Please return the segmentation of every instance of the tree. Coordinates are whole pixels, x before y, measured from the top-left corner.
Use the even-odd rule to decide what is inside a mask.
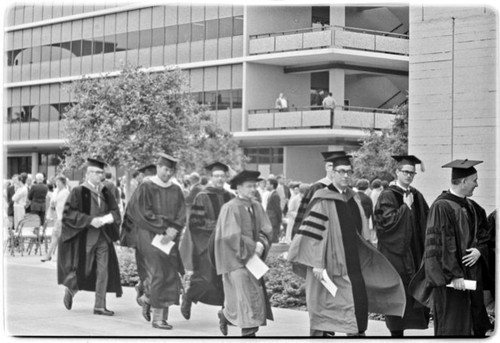
[[[86,78],[72,83],[68,90],[72,96],[74,104],[66,113],[65,127],[67,148],[62,168],[80,168],[88,156],[99,155],[112,166],[121,166],[128,170],[132,170],[152,161],[156,152],[166,152],[179,158],[179,168],[189,170],[200,167],[202,163],[209,159],[222,158],[232,166],[242,166],[246,160],[229,132],[225,132],[213,122],[202,106],[198,105],[189,94],[185,75],[178,69],[167,69],[161,72],[145,72],[140,68],[126,65],[118,74],[95,79]]]
[[[370,130],[369,135],[362,139],[362,146],[358,151],[353,153],[353,166],[355,171],[354,178],[365,178],[371,180],[378,178],[384,180],[390,181],[394,178],[392,172],[397,165],[390,155],[403,155],[408,153],[408,105],[406,104],[396,108],[396,114],[390,129],[380,131]]]

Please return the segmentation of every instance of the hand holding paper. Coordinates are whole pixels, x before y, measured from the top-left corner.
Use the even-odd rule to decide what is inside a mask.
[[[453,282],[454,280],[449,284],[445,286],[459,290],[476,290],[477,283],[476,280],[471,280],[457,279],[462,281],[463,282],[458,284]]]
[[[248,261],[246,265],[246,268],[257,278],[255,279],[260,279],[269,269],[269,268],[255,253]]]
[[[338,288],[337,287],[332,281],[329,277],[326,271],[326,269],[324,269],[323,272],[323,277],[321,281],[321,282],[328,291],[330,292],[333,297],[335,297],[336,293]]]
[[[166,236],[165,235],[157,234],[153,239],[153,240],[151,244],[157,248],[161,250],[168,255],[169,255],[172,248],[175,244],[175,242],[171,240],[168,241],[168,243],[164,243],[162,242],[163,240]]]

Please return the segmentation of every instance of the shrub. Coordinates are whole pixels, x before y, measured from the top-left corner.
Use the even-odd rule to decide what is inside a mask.
[[[290,263],[280,256],[274,256],[270,255],[266,262],[270,268],[269,272],[265,275],[267,292],[270,300],[271,306],[281,308],[292,308],[304,310],[306,306],[305,291],[305,280],[294,274]]]
[[[120,277],[122,286],[135,286],[139,281],[139,277],[137,271],[136,263],[135,258],[135,253],[134,249],[129,248],[125,247],[115,246],[117,254],[119,264],[120,272]]]

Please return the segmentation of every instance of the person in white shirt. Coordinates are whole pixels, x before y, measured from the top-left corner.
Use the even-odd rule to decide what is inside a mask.
[[[53,194],[50,205],[50,208],[55,208],[55,215],[56,213],[55,223],[51,238],[51,244],[49,249],[45,257],[41,261],[43,262],[50,261],[54,252],[57,247],[59,239],[61,235],[62,223],[62,217],[65,203],[70,193],[67,184],[67,180],[64,175],[60,175],[55,179],[56,185],[56,192]]]
[[[276,100],[275,104],[275,108],[278,109],[279,112],[284,112],[288,111],[288,102],[286,98],[284,97],[283,93],[280,93],[278,98]]]
[[[28,189],[26,185],[27,173],[22,173],[19,177],[15,186],[16,190],[12,198],[14,211],[14,228],[18,228],[17,227],[20,221],[24,218],[26,211],[26,207],[28,195]]]

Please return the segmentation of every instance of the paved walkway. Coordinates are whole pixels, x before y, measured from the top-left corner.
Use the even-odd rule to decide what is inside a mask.
[[[107,295],[107,307],[116,312],[114,317],[105,317],[92,314],[94,294],[90,292],[80,292],[75,296],[72,311],[66,310],[62,302],[64,287],[56,284],[56,261],[40,263],[40,256],[4,256],[4,336],[39,336],[96,338],[139,337],[184,337],[188,338],[205,337],[223,337],[219,331],[217,315],[218,307],[199,304],[193,304],[191,320],[186,320],[182,317],[178,306],[172,306],[169,322],[175,328],[170,331],[155,329],[142,318],[141,311],[135,300],[135,289],[125,286],[122,298],[117,298],[112,294]],[[259,328],[258,337],[308,337],[309,329],[308,312],[274,308],[275,320],[268,322],[268,326]],[[382,321],[370,321],[366,332],[368,337],[386,337],[390,334]],[[433,332],[431,328],[426,330],[407,330],[407,336],[432,336]],[[238,337],[241,329],[229,327],[229,336]]]

